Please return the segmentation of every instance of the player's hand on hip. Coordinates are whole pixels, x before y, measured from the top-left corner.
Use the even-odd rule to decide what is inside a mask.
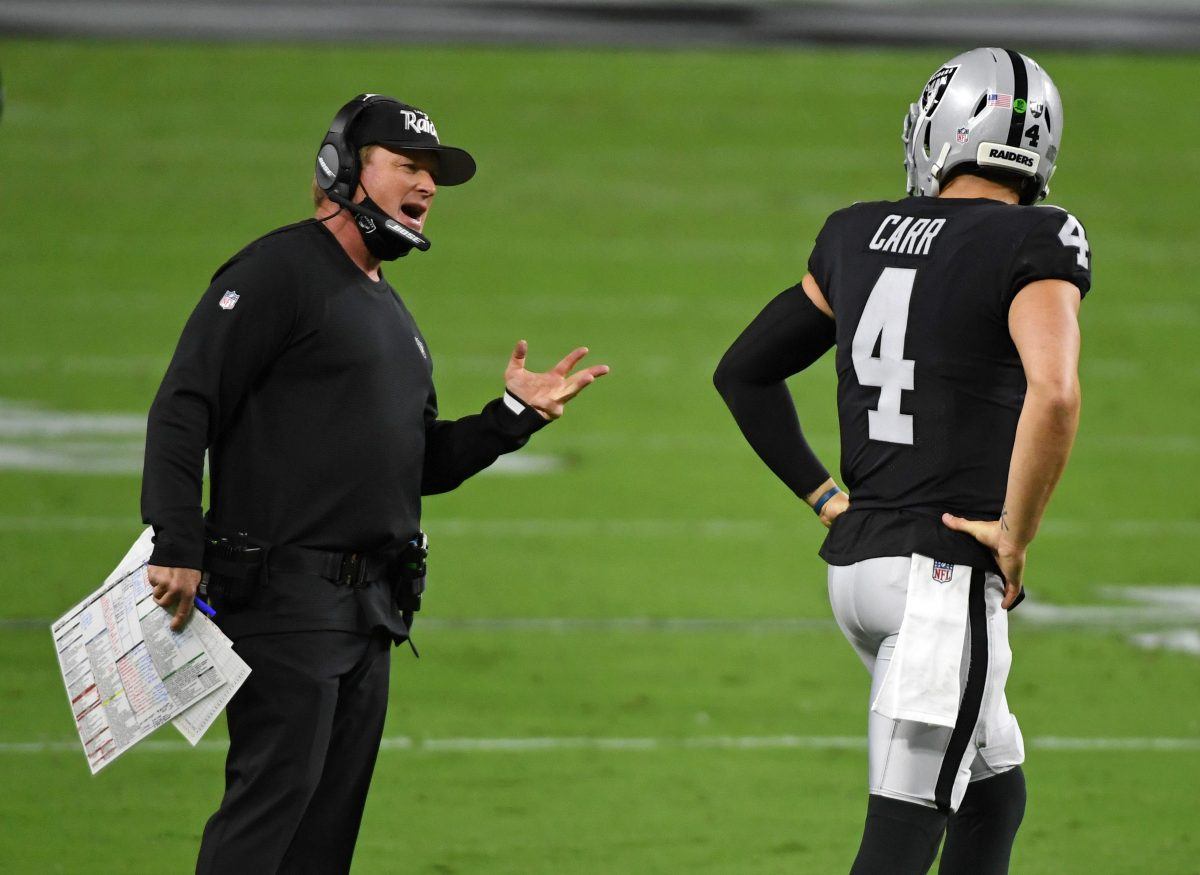
[[[849,509],[850,505],[850,496],[843,492],[839,492],[827,500],[823,506],[819,515],[819,519],[826,528],[831,527],[832,523],[843,513]]]
[[[153,590],[155,603],[165,608],[176,605],[171,625],[172,631],[178,631],[182,629],[191,613],[196,595],[201,579],[201,572],[194,569],[148,565],[147,569],[149,582]]]
[[[993,521],[969,520],[946,513],[942,517],[943,523],[951,529],[969,534],[991,551],[1005,580],[1005,593],[1002,603],[1004,609],[1011,608],[1022,591],[1024,570],[1026,559],[1026,548],[1018,546],[1007,540],[999,520]]]
[[[598,378],[608,373],[610,369],[607,365],[593,366],[571,373],[572,368],[589,352],[586,347],[577,348],[568,354],[552,369],[546,372],[531,372],[524,367],[529,345],[523,339],[517,343],[505,372],[506,389],[528,406],[532,407],[544,418],[550,420],[556,419],[562,415],[565,404]]]

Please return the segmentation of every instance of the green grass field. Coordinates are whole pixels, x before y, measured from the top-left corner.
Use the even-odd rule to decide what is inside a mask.
[[[144,416],[184,320],[217,265],[257,234],[307,215],[312,157],[334,109],[359,90],[388,91],[430,110],[445,141],[470,147],[482,168],[471,185],[441,191],[428,227],[435,248],[388,269],[429,339],[445,416],[465,415],[496,395],[512,341],[527,336],[539,367],[581,342],[614,369],[523,451],[559,462],[551,473],[488,473],[425,506],[435,569],[417,637],[423,659],[396,651],[388,726],[356,859],[357,873],[828,873],[848,870],[864,813],[866,673],[831,623],[817,549],[824,530],[753,457],[708,379],[724,347],[775,292],[798,280],[823,216],[850,201],[902,195],[900,118],[928,74],[952,51],[632,52],[99,45],[4,41],[0,51],[7,100],[0,132],[4,168],[0,207],[0,700],[0,859],[6,872],[137,873],[190,871],[203,821],[220,797],[223,726],[194,752],[167,729],[93,779],[76,742],[46,624],[97,585],[139,531],[136,435],[71,414]],[[1196,363],[1200,117],[1179,103],[1195,86],[1196,59],[1045,54],[1066,103],[1064,150],[1052,196],[1086,223],[1095,258],[1095,288],[1083,307],[1085,411],[1076,454],[1030,558],[1030,608],[1133,605],[1106,587],[1173,586],[1177,616],[1063,624],[1014,615],[1011,702],[1028,738],[1029,808],[1012,867],[1018,873],[1200,873],[1196,788],[1200,773],[1200,663],[1192,653],[1133,645],[1134,633],[1197,634],[1195,543],[1200,532],[1200,367]],[[793,384],[813,444],[836,466],[833,373],[828,359]]]

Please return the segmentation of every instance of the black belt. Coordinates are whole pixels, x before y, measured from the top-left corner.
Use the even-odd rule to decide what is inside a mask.
[[[403,576],[400,552],[372,553],[336,552],[293,546],[279,546],[269,549],[268,566],[273,572],[315,575],[341,585],[359,588],[369,581],[381,580],[390,582]]]

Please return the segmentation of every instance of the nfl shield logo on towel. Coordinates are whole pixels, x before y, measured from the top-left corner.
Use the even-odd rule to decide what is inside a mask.
[[[219,305],[222,309],[229,310],[233,309],[240,297],[236,291],[230,290],[226,290],[223,296],[219,301]]]
[[[940,562],[935,560],[933,564],[932,579],[939,582],[950,582],[953,576],[954,565],[951,563]]]

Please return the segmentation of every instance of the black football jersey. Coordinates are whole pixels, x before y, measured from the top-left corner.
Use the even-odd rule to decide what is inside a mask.
[[[943,511],[976,519],[997,519],[1004,501],[1010,459],[1026,386],[1022,365],[1007,326],[1008,308],[1022,287],[1039,279],[1066,279],[1086,294],[1091,284],[1091,252],[1082,224],[1058,207],[1009,205],[994,200],[916,197],[896,202],[859,203],[833,214],[819,234],[808,267],[835,313],[842,478],[851,496],[851,510],[837,521],[820,553],[830,564],[847,564],[871,557],[919,552],[962,564],[991,565],[991,556],[972,539],[948,529],[939,521]]]

